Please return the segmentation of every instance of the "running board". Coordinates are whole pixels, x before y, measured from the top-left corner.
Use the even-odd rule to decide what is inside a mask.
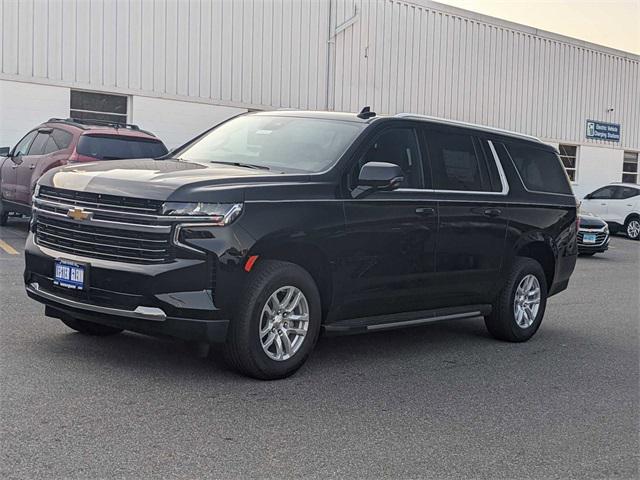
[[[449,320],[470,318],[484,316],[490,314],[492,309],[491,305],[487,304],[480,304],[461,307],[456,307],[432,310],[366,317],[339,321],[323,325],[323,329],[326,335],[345,335],[415,326],[436,322]]]

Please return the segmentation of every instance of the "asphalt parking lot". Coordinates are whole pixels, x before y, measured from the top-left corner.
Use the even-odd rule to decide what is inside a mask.
[[[275,382],[257,382],[229,372],[212,358],[200,358],[188,345],[130,333],[106,338],[89,338],[73,332],[58,321],[44,318],[42,306],[26,298],[22,282],[22,247],[27,229],[26,221],[15,221],[0,230],[0,427],[1,431],[0,474],[2,478],[471,478],[637,478],[640,447],[639,331],[640,243],[615,236],[607,253],[580,259],[568,291],[551,299],[540,332],[527,344],[505,344],[489,338],[480,319],[465,320],[370,335],[321,339],[315,355],[294,378]]]

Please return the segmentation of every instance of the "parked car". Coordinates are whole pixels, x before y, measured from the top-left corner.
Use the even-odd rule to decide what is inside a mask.
[[[640,185],[631,183],[612,183],[612,184],[602,187],[585,196],[581,204],[581,211],[591,213],[600,217],[607,222],[612,233],[616,233],[620,231],[624,231],[628,237],[634,240],[640,240]]]
[[[566,289],[577,259],[577,204],[556,150],[532,137],[485,127],[406,114],[380,117],[365,109],[360,114],[288,111],[249,114],[226,121],[164,159],[94,163],[59,169],[42,177],[35,198],[35,216],[26,245],[25,283],[28,296],[46,305],[44,313],[87,335],[108,335],[127,330],[211,343],[221,342],[232,367],[260,380],[289,376],[307,360],[320,333],[343,334],[378,331],[436,321],[483,317],[491,336],[517,343],[531,339],[541,324],[548,297]]]
[[[30,214],[32,196],[38,179],[46,172],[56,167],[75,162],[156,157],[166,154],[167,150],[163,143],[151,133],[139,129],[136,125],[107,122],[97,120],[59,119],[53,118],[28,132],[12,149],[3,148],[7,158],[0,159],[0,225],[5,225],[11,212]]]
[[[603,219],[591,214],[579,214],[579,227],[577,237],[579,255],[586,256],[591,256],[597,253],[605,252],[608,248],[609,242],[609,228],[607,224]]]

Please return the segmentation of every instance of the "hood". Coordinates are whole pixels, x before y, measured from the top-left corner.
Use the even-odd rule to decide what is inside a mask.
[[[63,189],[158,200],[166,200],[175,196],[176,192],[187,190],[192,191],[201,191],[215,188],[223,191],[232,189],[237,192],[239,187],[244,187],[249,183],[284,183],[305,181],[308,177],[299,175],[288,175],[268,171],[230,165],[213,164],[209,165],[170,159],[161,160],[145,159],[117,160],[74,164],[53,170],[42,177],[39,184]]]
[[[601,228],[605,226],[606,222],[599,217],[589,214],[579,214],[580,224],[580,228]]]

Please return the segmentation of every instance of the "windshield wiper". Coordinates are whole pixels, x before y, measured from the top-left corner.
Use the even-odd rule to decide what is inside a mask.
[[[209,163],[221,164],[225,165],[229,165],[248,168],[254,169],[265,170],[270,170],[270,168],[266,166],[247,163],[239,162],[214,161],[210,161]]]

